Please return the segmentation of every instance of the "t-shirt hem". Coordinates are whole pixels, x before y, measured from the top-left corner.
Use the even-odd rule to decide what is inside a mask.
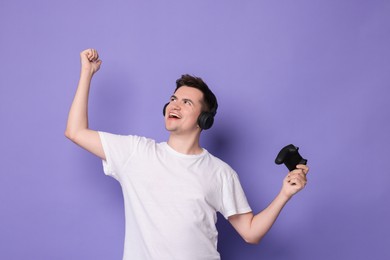
[[[100,132],[99,130],[99,134],[103,149],[106,159],[107,160],[102,160],[103,167],[103,171],[106,175],[111,176],[113,175],[113,171],[111,166],[111,162],[112,162],[108,147],[107,140],[105,139],[104,132]]]
[[[247,213],[252,212],[252,209],[249,207],[245,207],[247,208],[244,208],[236,210],[229,211],[226,213],[222,215],[224,216],[226,220],[227,219],[231,216],[239,214],[243,214]]]

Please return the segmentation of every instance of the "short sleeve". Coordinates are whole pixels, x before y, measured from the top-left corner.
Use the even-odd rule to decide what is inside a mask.
[[[244,192],[239,180],[237,173],[233,171],[232,173],[224,178],[222,186],[222,206],[220,212],[226,219],[230,216],[234,215],[239,214],[247,213],[252,211],[248,203]]]
[[[137,145],[138,138],[135,136],[129,136],[119,135],[103,132],[99,132],[99,134],[105,155],[106,159],[102,161],[104,173],[109,176],[111,176],[118,180],[119,180],[119,176],[120,170],[127,161],[132,155]]]

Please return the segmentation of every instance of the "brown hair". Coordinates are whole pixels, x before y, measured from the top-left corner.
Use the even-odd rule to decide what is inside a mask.
[[[209,112],[210,113],[214,116],[217,112],[218,105],[216,97],[205,82],[199,77],[192,76],[187,74],[183,74],[180,78],[176,80],[176,86],[175,93],[180,87],[185,86],[192,87],[198,89],[203,93],[203,97],[205,105],[206,105],[205,110],[206,108],[205,112]]]

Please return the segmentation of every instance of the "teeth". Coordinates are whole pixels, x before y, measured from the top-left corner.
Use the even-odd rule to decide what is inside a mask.
[[[177,114],[171,113],[169,115],[170,118],[180,118]]]

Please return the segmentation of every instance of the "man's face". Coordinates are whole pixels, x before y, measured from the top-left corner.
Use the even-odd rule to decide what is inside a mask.
[[[200,128],[198,127],[197,120],[202,110],[203,93],[199,90],[195,88],[186,86],[181,86],[183,87],[178,88],[175,93],[171,96],[170,102],[166,108],[165,119],[165,123],[166,129],[172,133],[191,133],[195,131],[200,131]]]

